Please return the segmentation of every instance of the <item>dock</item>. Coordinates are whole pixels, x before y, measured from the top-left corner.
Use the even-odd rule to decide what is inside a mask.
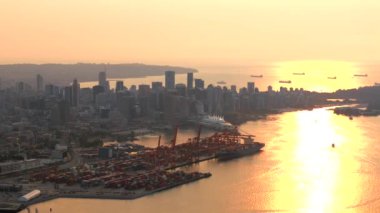
[[[245,149],[248,145],[240,140],[255,137],[252,135],[245,135],[235,132],[220,132],[204,138],[200,138],[200,129],[197,137],[190,138],[184,143],[176,144],[176,133],[169,146],[165,146],[161,145],[161,138],[158,139],[158,144],[156,148],[147,148],[140,152],[133,154],[126,153],[110,159],[97,159],[90,163],[78,165],[71,168],[60,169],[59,167],[52,167],[44,170],[36,171],[27,175],[28,180],[30,187],[23,187],[27,190],[36,189],[41,190],[41,195],[34,199],[19,203],[21,208],[34,204],[57,198],[85,198],[108,199],[123,199],[128,200],[138,198],[210,177],[212,173],[190,172],[185,172],[180,169],[182,167],[217,158],[217,154],[223,151],[231,151]]]

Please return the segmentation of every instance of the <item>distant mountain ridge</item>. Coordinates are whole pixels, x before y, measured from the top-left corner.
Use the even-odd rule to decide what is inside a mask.
[[[0,65],[0,78],[4,80],[34,82],[37,74],[41,74],[44,78],[46,83],[64,84],[71,81],[76,78],[80,81],[94,81],[98,80],[98,73],[102,71],[107,71],[107,78],[134,78],[139,77],[163,75],[165,71],[172,70],[179,74],[182,74],[190,72],[197,72],[197,69],[176,66],[162,65],[148,65],[136,63],[126,64],[107,64],[85,63],[79,63],[75,64],[16,64]]]

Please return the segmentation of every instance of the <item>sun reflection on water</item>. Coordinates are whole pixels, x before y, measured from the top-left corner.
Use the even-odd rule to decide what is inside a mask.
[[[325,109],[317,109],[319,110],[297,112],[291,115],[294,117],[284,117],[283,121],[289,123],[284,128],[283,132],[295,142],[287,141],[289,144],[289,149],[280,154],[280,160],[288,159],[280,165],[282,167],[274,187],[280,191],[275,194],[271,204],[278,209],[297,209],[301,212],[334,212],[343,209],[350,203],[358,202],[357,199],[359,193],[360,179],[359,175],[355,174],[360,165],[354,154],[358,147],[350,143],[356,143],[360,140],[358,130],[353,123],[347,122],[346,118],[338,117]],[[357,137],[349,138],[354,135]],[[352,131],[353,134],[348,133]],[[335,148],[331,145],[334,144]]]

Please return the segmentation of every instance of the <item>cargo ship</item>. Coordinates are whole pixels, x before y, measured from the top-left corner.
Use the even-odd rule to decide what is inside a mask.
[[[305,75],[305,73],[304,72],[300,73],[296,72],[292,74],[295,75]]]
[[[366,74],[355,74],[354,77],[368,77],[368,75]]]
[[[264,76],[262,75],[251,75],[251,77],[258,78],[262,78]]]
[[[218,161],[223,161],[230,160],[232,159],[254,154],[260,151],[265,145],[264,143],[256,142],[255,143],[251,137],[249,137],[244,139],[244,145],[242,148],[231,150],[224,150],[217,153],[216,154],[215,156]]]
[[[289,80],[280,80],[279,83],[285,83],[290,84],[292,82]]]

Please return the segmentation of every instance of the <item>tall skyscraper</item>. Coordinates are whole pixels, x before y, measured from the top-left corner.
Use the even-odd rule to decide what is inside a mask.
[[[73,93],[72,86],[66,86],[64,89],[64,100],[71,105],[72,105],[73,98],[72,95]]]
[[[193,73],[187,73],[187,88],[189,89],[193,89]]]
[[[175,89],[175,72],[173,71],[166,71],[165,74],[165,85],[166,89]]]
[[[36,86],[37,92],[41,93],[42,91],[43,93],[44,87],[44,82],[43,78],[39,73],[36,77],[37,82]]]
[[[248,82],[247,85],[248,93],[251,94],[255,93],[255,83],[253,82]]]
[[[79,97],[80,85],[77,80],[78,79],[74,79],[72,86],[72,106],[77,107],[75,106],[79,106]]]
[[[99,72],[98,79],[99,83],[97,83],[101,86],[106,86],[107,82],[106,72],[105,71],[103,72]]]
[[[204,89],[204,81],[201,79],[195,79],[195,88],[202,89]]]

